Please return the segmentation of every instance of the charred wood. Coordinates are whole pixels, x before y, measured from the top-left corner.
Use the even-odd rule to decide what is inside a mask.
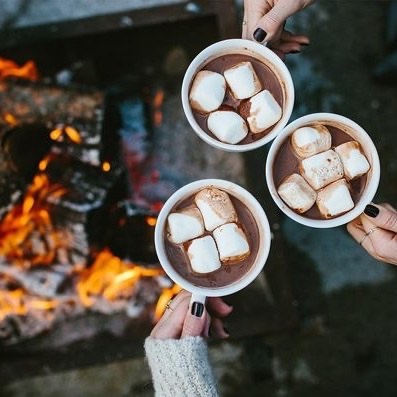
[[[44,125],[50,130],[57,130],[51,137],[55,147],[59,147],[58,151],[66,152],[83,161],[96,165],[100,164],[101,139],[104,108],[104,94],[98,90],[76,89],[52,86],[36,83],[12,80],[0,81],[0,134],[22,125],[39,124]]]

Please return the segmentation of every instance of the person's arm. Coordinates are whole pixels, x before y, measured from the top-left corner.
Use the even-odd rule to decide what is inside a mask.
[[[397,211],[389,204],[383,204],[377,205],[371,204],[366,206],[363,214],[348,224],[347,229],[352,236],[368,253],[376,259],[391,264],[397,265]]]
[[[147,359],[152,373],[154,387],[157,397],[184,397],[189,396],[212,397],[217,396],[216,384],[208,358],[208,350],[205,340],[199,336],[194,337],[192,336],[183,338],[179,340],[175,339],[162,340],[148,337],[145,342],[145,347]]]
[[[205,306],[200,303],[190,304],[190,294],[184,291],[175,297],[168,307],[166,311],[145,342],[146,355],[152,374],[156,397],[177,397],[188,396],[211,397],[217,397],[216,384],[208,358],[208,349],[204,337],[208,336],[210,326],[213,334],[221,338],[229,337],[223,326],[221,318],[229,314],[233,310],[219,298],[209,298],[207,306],[212,315],[211,320]]]

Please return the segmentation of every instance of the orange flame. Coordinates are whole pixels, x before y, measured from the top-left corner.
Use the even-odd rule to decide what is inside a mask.
[[[45,174],[36,175],[32,183],[29,187],[21,204],[16,206],[8,213],[0,224],[0,255],[17,260],[29,259],[30,264],[40,264],[51,263],[56,251],[56,248],[44,254],[26,258],[28,249],[28,244],[27,239],[32,232],[40,233],[42,235],[46,235],[51,232],[53,232],[54,247],[59,247],[62,243],[53,231],[52,226],[45,199],[50,194],[59,196],[64,194],[66,190],[58,185],[51,184]]]
[[[37,68],[34,62],[30,61],[26,62],[23,66],[18,66],[14,61],[5,59],[0,57],[0,80],[3,80],[9,77],[14,77],[36,81],[38,80],[39,76]]]
[[[79,270],[77,274],[78,280],[76,286],[76,291],[81,302],[85,307],[89,308],[93,306],[98,298],[104,298],[109,301],[116,301],[131,296],[137,283],[143,278],[164,276],[164,271],[161,269],[150,269],[126,262],[115,256],[106,249],[99,253],[92,267],[83,271]],[[25,315],[31,310],[52,310],[59,306],[60,301],[55,299],[45,299],[32,296],[20,288],[12,291],[0,291],[0,321],[10,314]],[[175,296],[182,288],[175,284],[172,287],[163,289],[158,299],[154,312],[154,319],[158,320],[165,311],[167,302]]]
[[[31,310],[50,310],[55,308],[60,304],[56,300],[50,299],[44,299],[28,296],[24,290],[20,289],[9,291],[0,291],[0,321],[4,319],[7,315],[11,314],[21,315],[25,315]]]
[[[99,254],[91,268],[84,270],[81,274],[77,285],[77,289],[80,299],[85,306],[90,307],[95,303],[94,297],[103,296],[109,300],[115,300],[125,292],[132,289],[137,282],[142,278],[147,277],[155,277],[165,274],[161,269],[149,269],[130,263],[123,262],[121,259],[115,256],[109,250],[104,250]]]

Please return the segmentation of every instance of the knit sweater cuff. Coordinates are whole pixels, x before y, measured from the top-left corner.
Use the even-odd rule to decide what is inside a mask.
[[[202,337],[186,337],[179,340],[172,339],[162,340],[148,337],[145,342],[145,351],[152,374],[156,397],[177,397],[181,396],[198,397],[217,397],[215,382],[209,362],[207,345]]]

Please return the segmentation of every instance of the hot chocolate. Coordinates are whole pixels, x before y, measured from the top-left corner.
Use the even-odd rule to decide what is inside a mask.
[[[270,132],[282,116],[283,102],[283,91],[282,84],[270,67],[256,58],[245,54],[227,54],[215,58],[203,66],[196,76],[201,80],[208,77],[208,86],[200,91],[196,88],[194,79],[190,89],[191,94],[190,98],[194,117],[199,126],[211,137],[224,142],[241,145],[252,143],[262,138]],[[207,106],[203,112],[204,106],[200,106],[194,103],[195,98],[201,99]],[[208,87],[212,88],[214,94],[210,99]],[[251,89],[246,89],[247,85],[252,85]],[[192,91],[197,94],[192,97]],[[245,78],[248,83],[243,83]],[[222,102],[218,100],[223,97]],[[228,117],[232,115],[234,119]],[[219,120],[217,128],[217,118]]]
[[[173,207],[168,218],[168,226],[163,234],[165,251],[169,261],[177,273],[192,284],[197,286],[213,288],[226,286],[238,281],[249,271],[255,262],[259,250],[260,238],[258,227],[254,217],[248,208],[239,199],[221,190],[212,189],[217,192],[209,192],[210,188],[196,192]],[[193,214],[193,209],[201,212],[203,218],[200,222],[205,226],[204,230],[193,227],[196,220],[196,215],[191,216],[192,224],[183,232],[189,240],[176,244],[173,236],[177,234],[174,229],[188,226],[180,224],[169,218],[174,214]],[[222,207],[207,205],[203,196],[214,193],[226,195],[226,207],[222,196]],[[197,259],[202,252],[205,256],[204,261],[204,269]],[[239,247],[237,251],[231,253],[230,249],[235,246]],[[230,244],[228,243],[235,238],[236,243]],[[211,251],[216,252],[211,258]],[[224,233],[225,238],[221,240]]]
[[[296,146],[296,138],[292,134],[282,143],[277,152],[273,165],[273,173],[274,183],[281,197],[288,204],[281,190],[281,186],[285,181],[294,183],[298,190],[285,193],[296,196],[300,193],[306,200],[302,200],[302,208],[298,208],[299,200],[294,201],[298,203],[296,208],[292,208],[290,203],[290,208],[308,218],[317,220],[334,218],[351,209],[359,200],[367,184],[367,173],[370,167],[358,143],[348,133],[333,125],[310,124],[300,129],[318,128],[318,141],[313,140],[318,146],[318,151],[311,145],[302,146],[300,151]],[[329,197],[330,191],[339,189],[338,193],[347,195],[345,208],[335,215],[327,212],[323,205],[324,201]],[[360,157],[352,167],[349,163],[344,161],[344,154],[348,150],[355,150]],[[314,176],[307,171],[315,163],[321,170]],[[307,136],[299,138],[302,143],[311,141],[308,137],[312,131],[303,131]],[[350,173],[350,168],[354,170],[360,168],[362,162],[365,168],[359,170],[356,175]],[[322,137],[323,127],[330,132],[330,137]],[[334,203],[334,206],[338,207],[340,203]],[[305,167],[308,162],[310,167]]]

